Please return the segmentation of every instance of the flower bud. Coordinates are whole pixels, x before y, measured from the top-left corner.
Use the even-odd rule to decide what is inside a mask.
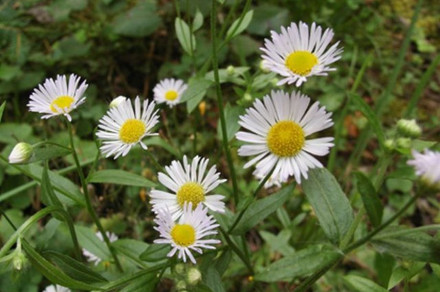
[[[248,102],[251,102],[253,100],[252,95],[246,92],[243,96],[243,99]]]
[[[204,101],[200,102],[198,106],[200,114],[202,115],[200,116],[204,116],[206,111],[206,103],[207,102]]]
[[[422,128],[418,125],[414,119],[410,120],[404,119],[402,119],[397,122],[397,130],[402,136],[412,138],[416,138],[420,136],[422,132]]]
[[[25,254],[22,252],[20,251],[16,253],[16,254],[13,258],[13,264],[14,268],[18,271],[21,271],[25,265],[27,260]]]
[[[393,139],[386,139],[384,143],[384,146],[387,151],[393,151],[396,145],[395,144],[395,140]]]
[[[114,108],[118,106],[127,99],[125,98],[127,97],[122,96],[118,96],[118,97],[112,100],[109,106],[110,110],[112,108]]]
[[[411,147],[411,139],[407,138],[405,138],[401,137],[396,140],[396,144],[398,148],[405,149],[410,149]]]
[[[182,291],[187,290],[187,286],[185,281],[181,280],[182,281],[177,282],[176,287],[177,291]]]
[[[9,163],[14,164],[27,162],[32,155],[33,153],[33,149],[31,145],[27,143],[21,142],[17,144],[16,144],[13,149],[9,156]]]
[[[200,272],[197,268],[193,267],[189,269],[187,275],[187,280],[188,284],[193,285],[197,285],[201,280],[202,276]]]
[[[269,73],[270,71],[265,65],[265,64],[264,60],[261,60],[259,64],[259,69],[265,73]]]
[[[235,72],[235,67],[231,65],[229,65],[226,69],[227,74],[230,76],[234,74]]]
[[[176,265],[175,268],[175,272],[178,274],[183,275],[185,271],[185,265],[181,263],[180,263]]]

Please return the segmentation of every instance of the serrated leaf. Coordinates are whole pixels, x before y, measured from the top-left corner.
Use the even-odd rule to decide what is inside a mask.
[[[151,262],[156,262],[165,259],[170,250],[170,246],[165,244],[151,244],[140,256],[139,258],[144,261]]]
[[[320,246],[311,246],[279,260],[273,263],[255,275],[255,280],[260,281],[267,282],[290,281],[298,277],[302,277],[312,273],[324,266],[343,256],[337,251]]]
[[[382,252],[386,252],[394,256],[409,260],[420,261],[425,262],[440,263],[440,242],[436,239],[424,232],[420,231],[411,232],[413,231],[410,229],[400,229],[390,228],[383,231],[375,237],[374,237],[372,242],[376,249]]]
[[[313,208],[324,232],[333,243],[337,243],[341,241],[351,226],[353,219],[353,211],[347,198],[334,176],[325,168],[316,168],[310,170],[308,173],[308,178],[302,184],[303,189],[306,196]]]
[[[192,56],[196,48],[196,42],[194,34],[191,31],[189,26],[185,21],[178,17],[175,20],[175,27],[176,35],[179,41],[179,42],[184,50],[188,55]]]
[[[356,179],[357,189],[361,195],[362,200],[365,208],[370,219],[372,223],[375,227],[379,226],[381,222],[383,212],[383,208],[381,202],[378,197],[376,190],[371,182],[364,174],[359,172],[355,172]]]
[[[123,185],[145,187],[154,187],[156,184],[149,180],[139,175],[122,170],[118,170],[114,169],[115,170],[103,170],[97,171],[91,174],[88,179],[88,183],[106,183]]]
[[[48,279],[52,282],[60,285],[66,287],[73,289],[84,290],[88,291],[93,290],[99,290],[99,287],[92,285],[73,279],[67,275],[48,261],[43,257],[32,247],[24,240],[22,240],[22,245],[29,259],[34,267]]]
[[[370,280],[356,275],[348,275],[343,278],[349,285],[350,286],[357,291],[362,292],[387,292],[388,290],[382,287]]]
[[[253,10],[251,10],[246,13],[242,19],[238,19],[234,21],[230,28],[228,30],[226,35],[226,39],[230,39],[238,35],[244,31],[249,25],[252,19],[253,15]]]
[[[72,278],[89,284],[103,282],[107,282],[107,279],[95,272],[87,266],[80,262],[66,255],[53,251],[46,251],[42,254],[53,262],[65,273]]]
[[[282,205],[287,201],[292,194],[295,187],[295,183],[285,187],[276,193],[264,198],[251,203],[244,213],[241,219],[231,233],[237,235],[241,235],[264,219],[268,216],[274,212]]]
[[[359,95],[355,94],[351,94],[351,99],[357,107],[364,115],[367,118],[373,129],[376,134],[378,140],[380,144],[380,145],[384,145],[385,137],[385,136],[381,123],[376,114],[373,110]]]
[[[151,3],[140,3],[124,13],[118,15],[114,20],[111,25],[112,28],[115,33],[120,35],[132,37],[138,37],[138,38],[147,36],[153,33],[161,24],[161,20],[156,11],[156,6]]]

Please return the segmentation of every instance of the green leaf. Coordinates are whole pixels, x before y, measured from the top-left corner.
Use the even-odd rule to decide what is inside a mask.
[[[239,120],[239,116],[244,112],[243,108],[236,106],[232,107],[229,103],[224,107],[226,125],[227,135],[227,140],[230,141],[234,138],[235,134],[240,128],[240,126],[238,122]],[[222,134],[221,127],[218,127],[217,129],[219,140],[222,140]],[[218,124],[220,125],[220,118]]]
[[[150,137],[147,139],[143,141],[145,145],[150,146],[158,146],[166,150],[175,157],[180,159],[180,155],[178,151],[174,147],[170,145],[171,144],[158,136],[153,136],[155,137]]]
[[[383,208],[380,200],[372,183],[363,173],[359,172],[355,172],[356,179],[357,183],[357,188],[361,196],[364,205],[368,215],[372,223],[375,227],[379,226],[381,222],[383,212]]]
[[[32,128],[31,126],[27,124],[9,123],[4,123],[0,125],[0,142],[3,143],[10,144],[14,144],[18,141],[25,141],[32,133]]]
[[[268,216],[274,212],[282,205],[287,201],[292,194],[296,184],[292,184],[286,187],[285,187],[276,193],[264,198],[251,203],[244,213],[241,219],[231,233],[237,235],[241,235],[264,219]]]
[[[80,262],[66,255],[53,251],[44,251],[43,255],[57,265],[65,274],[74,279],[90,284],[100,282],[107,282],[107,279],[95,272],[87,266]]]
[[[113,243],[113,247],[117,250],[118,254],[120,254],[125,256],[129,259],[133,261],[137,264],[144,265],[144,263],[139,260],[140,254],[145,251],[148,247],[149,245],[145,242],[132,239],[120,239]]]
[[[52,282],[60,285],[66,287],[73,289],[84,290],[88,291],[93,290],[99,290],[99,287],[95,286],[73,279],[67,275],[48,261],[43,257],[31,246],[24,240],[22,240],[22,245],[29,259],[34,267],[40,272],[48,279]]]
[[[193,32],[197,31],[198,29],[202,27],[204,20],[203,14],[201,13],[199,9],[197,9],[193,22],[192,29]]]
[[[185,21],[178,17],[175,20],[175,27],[176,35],[179,41],[179,42],[184,50],[188,55],[192,56],[196,48],[196,42],[194,34],[191,31],[189,26]]]
[[[325,168],[316,168],[310,170],[308,173],[309,178],[305,180],[302,185],[305,195],[314,209],[321,226],[329,239],[334,243],[340,242],[351,226],[353,219],[353,211],[347,198],[334,176]]]
[[[210,288],[212,292],[221,292],[225,291],[225,289],[222,283],[222,281],[221,277],[219,273],[214,265],[210,265],[204,273],[202,278],[204,283],[206,284],[206,286]]]
[[[397,228],[389,228],[374,237],[372,242],[376,248],[381,252],[386,252],[390,254],[404,259],[425,262],[440,263],[440,242],[436,239],[424,232],[416,230],[414,233],[411,229]]]
[[[95,255],[102,260],[105,260],[111,257],[110,252],[107,247],[106,244],[97,237],[96,233],[89,228],[82,226],[74,226],[77,233],[79,243],[82,247],[90,252]]]
[[[202,95],[202,98],[206,93],[207,89],[212,85],[212,82],[204,78],[197,77],[189,80],[188,87],[182,95],[181,102],[189,101],[190,100],[199,96],[200,95]]]
[[[151,262],[156,262],[165,259],[170,250],[170,246],[165,244],[151,244],[140,256],[139,258],[144,261]]]
[[[393,288],[403,280],[409,280],[414,276],[424,269],[426,263],[422,262],[416,262],[411,264],[408,268],[405,268],[401,266],[397,266],[392,272],[391,276],[389,280],[387,289],[389,290]],[[432,263],[431,266],[433,265]]]
[[[299,251],[289,256],[283,258],[273,263],[255,275],[255,280],[260,281],[267,282],[290,281],[296,278],[305,276],[314,272],[338,258],[343,256],[335,250],[320,246],[315,245]]]
[[[156,285],[159,279],[156,275],[157,274],[153,272],[147,274],[143,276],[130,281],[129,285],[128,285],[119,291],[121,292],[143,292],[156,291]]]
[[[351,94],[351,99],[353,102],[357,107],[364,115],[367,118],[376,134],[379,142],[382,147],[384,144],[385,139],[385,135],[381,125],[381,123],[378,117],[371,107],[358,95],[356,94]]]
[[[353,289],[360,292],[387,292],[388,290],[382,287],[370,280],[356,275],[348,275],[343,278],[346,283]]]
[[[4,110],[4,109],[6,105],[6,101],[4,101],[0,107],[0,123],[2,118]]]
[[[52,205],[57,206],[61,208],[63,208],[62,204],[58,198],[55,194],[50,181],[48,173],[48,168],[46,163],[43,171],[41,183],[41,189],[43,200],[43,201],[47,202],[48,205]],[[64,217],[58,213],[54,213],[53,216],[59,220],[64,222]]]
[[[111,25],[113,31],[117,34],[130,37],[135,37],[139,38],[147,36],[153,33],[161,24],[161,20],[156,11],[156,5],[152,3],[145,2],[141,2],[124,13],[118,15],[114,20]]]
[[[88,183],[106,183],[123,185],[145,187],[154,187],[156,184],[145,178],[139,175],[122,170],[118,170],[112,169],[114,170],[103,170],[97,171],[91,174],[88,179]]]
[[[58,157],[63,157],[71,153],[72,152],[68,149],[54,145],[44,145],[40,147],[34,147],[33,150],[33,154],[29,160],[25,163],[31,163],[40,161],[45,160],[47,160]]]
[[[226,39],[230,39],[238,35],[244,31],[249,25],[252,19],[253,15],[253,10],[251,10],[246,13],[242,19],[238,18],[240,19],[235,20],[231,26],[228,30],[226,35]]]

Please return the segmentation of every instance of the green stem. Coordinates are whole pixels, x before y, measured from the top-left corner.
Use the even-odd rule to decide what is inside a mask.
[[[97,215],[92,206],[89,194],[87,185],[83,171],[79,162],[74,143],[73,134],[73,130],[70,122],[67,122],[69,134],[71,148],[75,163],[77,169],[81,184],[84,194],[86,205],[87,210],[102,236],[112,256],[119,271],[124,272],[118,258],[104,229]]]
[[[156,170],[161,172],[166,173],[165,169],[162,166],[156,159],[152,153],[150,153],[152,152],[148,150],[146,151],[147,155],[153,163],[156,169]]]
[[[245,265],[249,271],[251,275],[254,275],[254,271],[252,266],[249,261],[249,260],[241,251],[237,246],[231,239],[227,232],[221,227],[219,227],[219,228],[227,243],[231,248],[237,255]]]
[[[217,51],[217,35],[216,28],[217,4],[217,0],[212,0],[211,21],[211,27],[212,49],[212,60],[214,75],[216,86],[217,103],[219,108],[221,124],[222,136],[222,141],[223,147],[225,152],[233,186],[233,192],[234,200],[237,205],[238,201],[238,187],[235,170],[231,154],[228,143],[225,114],[224,111],[223,99],[219,77],[219,73]]]

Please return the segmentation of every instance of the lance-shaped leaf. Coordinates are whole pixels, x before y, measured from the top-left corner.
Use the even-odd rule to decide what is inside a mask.
[[[88,179],[88,182],[93,183],[107,183],[123,185],[145,187],[154,187],[155,183],[139,175],[122,170],[101,170],[91,174]]]
[[[192,56],[194,51],[196,47],[196,42],[194,34],[192,33],[188,24],[182,19],[178,17],[175,20],[175,29],[178,40],[184,50],[188,55]]]
[[[357,188],[360,194],[365,208],[370,220],[372,224],[376,227],[380,225],[382,218],[383,210],[381,202],[373,185],[369,179],[363,174],[359,172],[355,172],[357,183]]]
[[[355,291],[364,292],[387,292],[388,290],[382,287],[370,280],[356,275],[348,275],[343,278],[346,283],[353,289],[355,289]]]

